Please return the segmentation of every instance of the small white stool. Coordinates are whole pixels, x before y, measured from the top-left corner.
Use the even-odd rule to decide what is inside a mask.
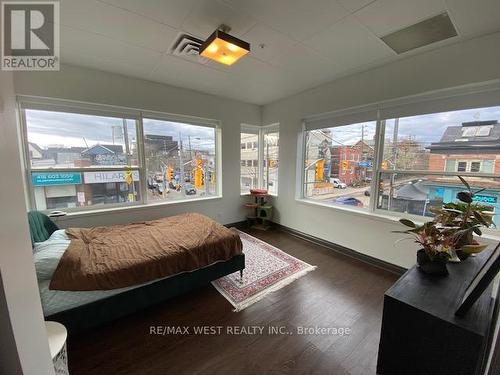
[[[67,331],[65,327],[61,324],[57,322],[49,321],[45,322],[51,356],[53,361],[56,375],[69,375],[68,366],[66,344],[67,335]]]

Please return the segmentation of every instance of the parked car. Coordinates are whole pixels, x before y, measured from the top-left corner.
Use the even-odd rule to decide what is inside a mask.
[[[363,207],[363,203],[359,200],[353,197],[340,197],[335,200],[335,203],[344,205],[348,205],[360,207]]]
[[[330,183],[333,184],[334,188],[346,189],[347,185],[339,179],[337,178],[330,178]]]
[[[184,186],[185,194],[188,195],[195,195],[197,193],[195,188],[193,184],[189,183],[186,183]]]

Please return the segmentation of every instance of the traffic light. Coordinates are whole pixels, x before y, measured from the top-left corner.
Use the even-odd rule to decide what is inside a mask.
[[[196,159],[196,165],[194,171],[194,184],[196,188],[200,188],[202,187],[204,182],[203,178],[202,159],[198,159],[200,158]]]
[[[389,161],[385,160],[383,161],[382,162],[382,166],[381,164],[382,169],[387,170],[388,168],[388,162]]]
[[[133,182],[132,171],[133,170],[129,169],[125,171],[125,182],[129,185],[131,185]]]
[[[171,182],[174,178],[174,171],[172,167],[170,166],[168,166],[166,172],[166,178],[168,182]]]
[[[315,177],[316,181],[323,181],[324,177],[324,161],[323,159],[316,161],[316,166]]]
[[[343,171],[347,171],[349,168],[349,161],[347,160],[342,160],[341,162],[341,166]]]

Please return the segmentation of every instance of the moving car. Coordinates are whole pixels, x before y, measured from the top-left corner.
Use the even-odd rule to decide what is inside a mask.
[[[363,207],[363,203],[359,200],[353,197],[340,197],[335,200],[335,203],[345,205],[350,205],[359,207]]]
[[[193,184],[189,183],[186,183],[184,186],[185,194],[188,195],[194,195],[196,194],[196,190]]]
[[[339,179],[337,178],[330,178],[330,183],[333,184],[334,188],[346,189],[347,185]]]

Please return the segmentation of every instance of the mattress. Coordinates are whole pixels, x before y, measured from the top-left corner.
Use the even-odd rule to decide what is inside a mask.
[[[33,248],[34,254],[34,259],[38,282],[39,290],[44,316],[48,316],[62,311],[67,310],[99,300],[133,289],[143,285],[105,291],[68,292],[64,291],[50,290],[49,287],[52,275],[58,264],[60,259],[69,245],[70,241],[64,230],[56,230],[47,241],[35,243]]]
[[[38,282],[44,317],[45,316],[49,316],[56,313],[74,308],[93,302],[133,289],[142,285],[126,288],[103,291],[66,291],[50,290],[49,288],[50,280],[43,280]]]
[[[54,232],[47,241],[34,244],[34,260],[38,282],[39,291],[41,299],[43,312],[45,317],[64,311],[72,309],[128,291],[172,277],[177,275],[172,275],[129,287],[107,290],[79,291],[67,291],[53,290],[49,289],[50,282],[53,274],[58,265],[59,261],[69,245],[70,241],[64,229]],[[201,268],[205,268],[224,261],[218,261]]]

